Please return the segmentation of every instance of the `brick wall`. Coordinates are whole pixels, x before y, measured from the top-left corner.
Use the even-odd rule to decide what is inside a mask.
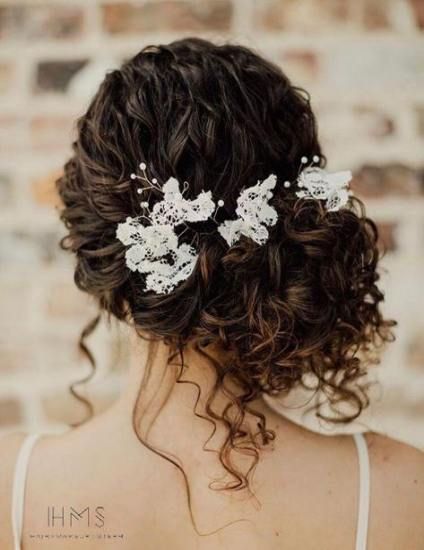
[[[22,426],[28,429],[60,429],[64,422],[77,420],[82,411],[68,394],[67,384],[87,374],[89,367],[77,351],[76,342],[80,328],[94,312],[93,304],[72,286],[72,262],[56,245],[62,229],[57,220],[52,183],[70,149],[74,118],[80,114],[105,71],[146,44],[194,34],[219,40],[230,39],[252,46],[282,65],[294,82],[310,90],[320,124],[321,138],[332,169],[351,167],[357,174],[356,190],[367,200],[369,213],[377,219],[387,251],[383,284],[387,294],[386,314],[399,319],[398,338],[374,373],[381,381],[383,392],[372,408],[372,425],[398,438],[424,447],[424,362],[424,302],[422,284],[424,277],[424,173],[423,169],[424,125],[424,0],[172,0],[120,1],[0,0],[0,305],[0,432]],[[91,340],[100,368],[88,391],[98,410],[106,406],[117,393],[126,356],[125,336],[103,325]]]

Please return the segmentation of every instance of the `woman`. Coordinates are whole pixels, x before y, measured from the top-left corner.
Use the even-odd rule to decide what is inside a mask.
[[[394,322],[384,319],[379,307],[384,297],[378,287],[377,229],[349,189],[350,172],[328,173],[318,140],[315,119],[306,93],[294,87],[280,70],[246,48],[230,45],[218,46],[199,39],[185,39],[166,46],[148,47],[105,78],[85,115],[79,120],[74,152],[57,184],[64,205],[61,216],[69,232],[61,245],[76,254],[75,283],[97,300],[100,311],[127,324],[131,333],[131,364],[126,387],[115,404],[102,414],[62,435],[34,437],[15,433],[4,438],[1,447],[1,548],[77,548],[168,549],[265,548],[342,550],[424,549],[424,459],[417,449],[374,433],[327,437],[308,430],[271,410],[263,396],[284,396],[301,387],[309,387],[317,398],[315,414],[332,422],[349,424],[368,404],[367,385],[361,381],[381,345],[391,340]]]

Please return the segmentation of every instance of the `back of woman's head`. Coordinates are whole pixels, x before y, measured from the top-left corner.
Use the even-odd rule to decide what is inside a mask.
[[[181,351],[190,340],[204,351],[211,343],[226,351],[224,362],[213,361],[217,379],[216,392],[229,376],[240,390],[233,398],[233,405],[241,414],[227,415],[228,437],[226,448],[242,447],[241,429],[248,404],[264,391],[274,393],[293,388],[311,374],[332,405],[348,400],[353,406],[352,413],[335,419],[347,421],[359,415],[368,400],[357,383],[373,356],[373,348],[380,342],[390,339],[392,322],[384,320],[378,308],[383,296],[376,285],[378,254],[376,225],[365,216],[361,202],[351,197],[348,207],[329,213],[320,201],[301,199],[281,182],[296,180],[302,157],[318,156],[321,168],[326,164],[319,145],[315,120],[307,94],[293,86],[281,70],[246,48],[233,45],[218,46],[199,39],[186,39],[163,46],[147,47],[117,70],[107,74],[85,115],[80,118],[73,154],[57,184],[64,206],[62,217],[70,231],[62,245],[76,253],[75,283],[98,300],[101,309],[122,320],[131,320],[137,330],[163,339]],[[204,190],[225,201],[216,214],[217,221],[234,218],[240,191],[275,173],[278,182],[271,202],[278,214],[278,222],[270,228],[268,241],[261,246],[244,236],[230,248],[211,221],[190,225],[179,240],[194,245],[199,256],[192,274],[167,295],[145,290],[144,275],[130,271],[125,264],[125,247],[116,237],[116,224],[140,213],[140,198],[130,174],[144,161],[151,177],[163,182],[171,176],[188,185],[187,196],[192,199]],[[244,486],[246,481],[222,453],[221,458],[237,479],[235,486]],[[266,434],[263,421],[258,428]]]

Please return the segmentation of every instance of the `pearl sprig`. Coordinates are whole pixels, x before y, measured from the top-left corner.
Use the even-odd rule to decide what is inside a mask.
[[[148,184],[148,186],[141,187],[137,189],[137,193],[141,195],[143,192],[154,189],[163,192],[158,182],[157,178],[153,178],[150,180],[147,175],[147,166],[145,162],[140,162],[139,167],[142,172],[142,176],[135,173],[130,173],[130,178],[134,180],[138,179]],[[311,162],[307,156],[301,156],[300,163],[298,177],[300,173],[307,165],[312,166],[319,163],[320,159],[319,155],[313,155]],[[224,199],[219,199],[216,204],[217,204],[216,209],[212,217],[212,218],[216,223],[216,215],[219,209],[224,206]],[[139,203],[142,209],[146,209],[150,206],[148,200],[144,200]],[[189,183],[185,181],[181,196],[175,198],[182,198],[189,187]],[[283,182],[283,188],[288,189],[292,186],[292,182],[288,180]],[[273,198],[274,194],[272,191],[267,191],[267,198],[269,199]],[[300,181],[297,186],[302,187],[302,183]]]
[[[152,178],[151,181],[147,175],[147,166],[145,162],[141,162],[139,165],[140,170],[142,171],[142,176],[135,173],[130,173],[130,180],[140,180],[144,182],[147,182],[148,186],[140,187],[137,190],[137,194],[142,194],[146,191],[153,189],[157,190],[163,193],[162,189],[158,183],[157,178]],[[176,195],[176,199],[182,199],[189,187],[189,183],[184,180],[183,185],[182,193]],[[219,209],[223,207],[225,203],[223,199],[219,199],[217,202],[217,206],[212,218],[216,222],[216,215]],[[147,209],[149,206],[149,201],[144,200],[139,203],[143,209]]]

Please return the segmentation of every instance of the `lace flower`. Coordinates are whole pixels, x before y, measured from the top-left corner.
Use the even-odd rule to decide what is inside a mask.
[[[128,217],[125,222],[118,224],[116,236],[124,245],[128,246],[125,256],[127,267],[132,271],[137,271],[146,275],[146,290],[151,290],[159,294],[166,294],[173,290],[178,283],[187,279],[193,270],[197,260],[198,255],[195,249],[186,243],[179,245],[178,238],[175,228],[187,222],[194,222],[207,220],[216,208],[210,193],[201,192],[195,200],[186,200],[179,188],[179,182],[174,178],[169,178],[162,188],[157,187],[156,180],[149,181],[145,172],[145,166],[142,162],[140,166],[145,174],[141,177],[132,175],[132,179],[138,178],[147,182],[149,187],[140,188],[141,193],[152,188],[163,191],[163,199],[155,204],[152,211],[148,211],[148,202],[144,201],[140,204],[148,212],[148,216]],[[146,220],[151,225],[145,225]]]
[[[230,247],[243,235],[247,236],[260,245],[265,243],[269,236],[267,226],[273,226],[277,221],[277,211],[267,203],[273,196],[272,190],[276,186],[277,177],[272,174],[262,182],[258,182],[256,185],[242,191],[237,201],[237,207],[236,212],[239,217],[235,220],[226,220],[218,226],[218,231]]]
[[[318,167],[308,167],[301,172],[297,180],[297,186],[302,189],[296,192],[297,197],[304,198],[312,198],[326,201],[326,209],[329,211],[336,211],[347,204],[350,194],[348,190],[348,185],[352,178],[352,173],[349,171],[343,171],[330,173]]]
[[[164,195],[163,200],[155,204],[150,215],[153,224],[168,224],[175,226],[185,222],[194,222],[206,220],[213,212],[215,208],[215,204],[212,199],[210,191],[206,192],[201,192],[196,199],[192,200],[185,199],[179,187],[179,183],[175,178],[171,177],[167,181],[162,188]]]

